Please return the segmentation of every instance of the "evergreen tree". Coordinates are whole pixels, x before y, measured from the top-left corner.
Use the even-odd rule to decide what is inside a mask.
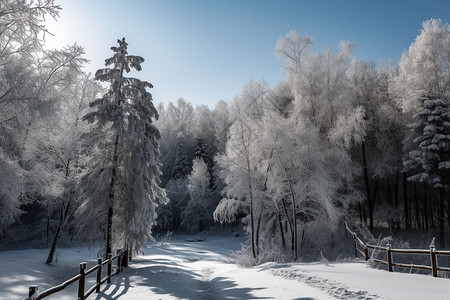
[[[85,201],[81,207],[81,212],[90,213],[94,222],[107,212],[106,253],[111,253],[113,242],[129,242],[134,249],[139,249],[151,235],[151,230],[156,218],[157,201],[165,203],[167,199],[164,190],[159,187],[160,166],[159,159],[159,144],[160,134],[158,129],[151,122],[159,117],[152,101],[152,95],[145,89],[154,87],[149,83],[135,78],[124,76],[124,72],[130,72],[132,68],[141,71],[142,57],[128,55],[125,38],[118,41],[119,46],[110,48],[115,53],[112,57],[105,60],[107,66],[113,67],[98,70],[95,76],[97,80],[110,83],[110,89],[103,97],[94,101],[90,105],[96,109],[84,117],[91,122],[96,121],[96,125],[91,134],[95,139],[95,166],[85,177],[85,182],[92,182],[90,187],[86,189],[84,197]],[[89,221],[85,226],[92,227]]]
[[[189,173],[190,175],[191,168],[186,150],[186,145],[185,141],[184,136],[180,133],[175,143],[176,143],[176,147],[175,162],[174,171],[173,171],[175,180],[176,179],[185,178]]]
[[[195,137],[194,148],[194,155],[196,158],[200,158],[205,160],[205,163],[208,158],[205,151],[205,147],[203,139],[199,137],[197,137],[196,139]]]
[[[410,170],[416,173],[408,179],[415,181],[426,182],[435,188],[444,189],[448,189],[450,184],[450,105],[446,100],[429,97],[422,97],[419,112],[413,117],[417,121],[409,126],[418,136],[412,141],[415,148],[409,152],[408,156],[404,162],[404,166],[406,171]]]

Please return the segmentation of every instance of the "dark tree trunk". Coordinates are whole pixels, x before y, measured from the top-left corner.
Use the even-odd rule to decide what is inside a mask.
[[[259,236],[261,224],[262,216],[264,209],[264,204],[262,204],[261,207],[260,213],[258,219],[257,229],[256,236],[256,250],[258,256],[259,254]],[[271,164],[269,163],[266,171],[264,184],[263,191],[266,191],[267,189],[267,185],[269,173],[271,168]],[[270,161],[273,155],[274,149],[272,149],[269,155],[269,159]]]
[[[423,220],[425,230],[428,231],[430,226],[429,224],[428,207],[428,198],[426,192],[426,185],[423,185],[424,190],[422,194],[423,198],[423,202],[424,206],[423,213],[424,213]]]
[[[289,179],[288,183],[289,183],[290,194],[292,199],[292,206],[293,224],[292,243],[292,249],[294,253],[294,261],[297,261],[298,257],[298,245],[297,226],[296,208],[296,204],[295,197],[292,185],[292,183]]]
[[[60,233],[66,219],[69,210],[71,198],[70,197],[66,206],[63,201],[60,212],[60,218],[54,238],[52,244],[49,254],[47,258],[46,263],[49,264],[53,262],[54,254],[56,250],[57,244],[59,240]]]
[[[278,221],[281,235],[282,241],[283,249],[286,249],[286,244],[285,240],[284,231],[281,219],[281,215],[282,214],[278,213]]]
[[[259,255],[259,237],[260,229],[261,225],[262,215],[263,208],[261,208],[261,210],[259,214],[258,219],[256,233],[255,240],[256,254]]]
[[[113,210],[113,206],[115,195],[115,183],[117,174],[117,170],[118,154],[117,154],[119,142],[119,135],[116,135],[114,151],[113,160],[113,166],[111,175],[111,179],[109,197],[110,202],[109,204],[107,218],[107,227],[106,246],[105,259],[107,259],[107,255],[112,252],[112,230]]]
[[[72,196],[73,191],[71,186],[69,186],[69,198],[66,206],[63,200],[62,203],[60,213],[60,219],[58,225],[52,244],[46,263],[48,264],[52,263],[57,244],[58,243],[61,230],[68,215],[70,204],[71,204]],[[65,167],[65,177],[66,181],[69,178],[70,174],[70,166],[71,160],[67,159]],[[79,122],[77,118],[76,123]]]
[[[301,243],[300,248],[303,248],[305,233],[305,227],[304,225],[302,232]]]
[[[393,207],[392,188],[391,183],[390,181],[390,178],[388,178],[387,181],[386,197],[388,202],[389,207],[392,209]],[[391,231],[393,231],[394,227],[394,223],[392,218],[390,219],[389,220],[389,226]]]
[[[415,208],[416,227],[416,228],[420,230],[422,229],[421,225],[420,216],[419,210],[420,212],[419,205],[419,204],[417,192],[417,185],[418,184],[414,183],[413,188]]]
[[[444,199],[448,200],[446,201],[447,205],[447,225],[450,230],[450,198],[448,194],[448,190],[445,190],[443,191]]]
[[[362,149],[363,167],[363,171],[365,186],[366,196],[366,200],[368,205],[369,215],[369,227],[370,231],[373,231],[373,205],[370,193],[370,185],[369,181],[368,168],[366,154],[365,144],[366,143],[362,142]]]
[[[435,213],[433,195],[431,192],[432,188],[431,190],[427,184],[426,186],[427,191],[426,194],[427,196],[429,201],[428,201],[430,209],[429,220],[430,225],[432,229],[436,228],[435,219]]]
[[[56,248],[57,243],[59,238],[59,236],[64,219],[64,205],[62,205],[60,213],[60,219],[57,228],[52,244],[49,254],[47,258],[46,263],[48,264],[52,263],[54,255]]]
[[[287,209],[285,200],[286,199],[282,198],[282,204],[284,212],[285,212],[291,235],[291,251],[294,252],[294,224],[293,226],[294,221],[289,218],[289,214]]]
[[[397,171],[395,180],[394,189],[394,201],[397,215],[399,212],[399,183],[400,175],[399,171]],[[396,220],[395,225],[396,229],[400,229],[400,222]],[[398,214],[397,217],[399,217]]]
[[[370,228],[373,228],[370,230],[373,230],[374,224],[374,219],[373,215],[374,213],[375,199],[379,198],[378,197],[378,180],[376,180],[374,186],[373,194],[371,196],[371,201],[369,204],[369,214]]]
[[[363,209],[361,203],[362,202],[358,202],[358,206],[359,216],[361,224],[364,224],[365,222],[364,218],[363,217]]]
[[[46,231],[46,240],[45,245],[47,248],[49,238],[50,224],[50,216],[47,216]]]
[[[393,207],[392,194],[392,189],[390,179],[387,179],[386,190],[386,196],[387,202],[390,207]]]
[[[444,189],[440,188],[439,191],[439,204],[440,208],[439,217],[439,222],[440,240],[440,246],[441,248],[445,248],[445,214]]]
[[[405,228],[408,229],[412,228],[411,227],[410,225],[409,214],[409,207],[408,203],[407,186],[407,176],[405,172],[403,172],[403,177],[402,175],[403,181],[402,179],[403,193],[404,211],[405,224]]]
[[[256,252],[255,235],[254,216],[254,205],[252,189],[250,178],[250,173],[249,174],[249,185],[250,205],[250,215],[251,221],[251,237],[252,243],[251,241],[252,248],[252,252],[253,258],[257,259],[255,258],[257,257]],[[248,171],[250,172],[250,169]]]
[[[286,215],[287,220],[289,225],[290,232],[292,233],[293,231],[293,227],[291,219],[287,216],[289,216],[288,211],[286,205],[285,199],[283,197],[282,200],[282,204],[283,210]]]
[[[104,259],[107,259],[107,255],[110,253],[112,253],[112,225],[113,209],[112,205],[108,208],[107,223],[107,228],[106,247],[106,252],[105,254],[106,258]]]

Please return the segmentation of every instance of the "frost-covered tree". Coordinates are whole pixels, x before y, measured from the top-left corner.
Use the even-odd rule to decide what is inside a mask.
[[[89,125],[82,121],[82,118],[88,111],[90,101],[103,91],[101,86],[90,78],[90,75],[80,74],[77,82],[73,84],[66,91],[64,99],[60,104],[56,116],[53,118],[52,123],[45,127],[47,134],[44,141],[47,148],[47,152],[50,157],[49,161],[48,170],[52,170],[52,174],[48,176],[54,179],[51,185],[52,190],[55,197],[52,197],[54,203],[49,203],[49,207],[59,206],[59,218],[50,251],[46,262],[51,264],[62,231],[68,223],[70,217],[76,209],[77,204],[76,199],[76,186],[80,178],[85,172],[86,168],[85,164],[86,156],[83,149],[87,146],[83,144],[84,139],[81,137],[89,131]],[[54,170],[52,166],[56,167]]]
[[[423,95],[429,95],[433,97],[444,99],[450,96],[450,25],[446,23],[444,25],[440,19],[430,19],[422,23],[422,28],[420,33],[407,51],[403,54],[399,64],[399,75],[395,80],[393,88],[397,95],[398,102],[404,112],[415,114],[420,104],[420,100]]]
[[[0,141],[1,165],[0,172],[0,183],[3,187],[0,197],[0,205],[2,213],[0,220],[0,229],[4,232],[7,225],[16,220],[21,212],[20,205],[27,201],[29,197],[22,197],[33,179],[23,157],[25,148],[25,136],[31,134],[34,120],[48,116],[47,112],[51,111],[50,107],[46,105],[47,99],[43,97],[38,97],[37,90],[44,77],[40,76],[38,68],[40,64],[35,61],[36,57],[49,57],[42,53],[42,38],[47,30],[44,22],[46,17],[57,17],[60,9],[53,0],[33,1],[26,1],[4,0],[0,6]],[[31,191],[28,195],[34,194]]]
[[[300,73],[304,65],[304,59],[307,54],[309,49],[312,45],[312,37],[307,34],[301,36],[297,34],[295,30],[291,30],[285,37],[280,37],[277,43],[275,50],[275,54],[279,56],[283,61],[283,66],[288,72],[289,76]]]
[[[0,43],[0,58],[8,60],[12,63],[14,58],[18,55],[29,55],[36,52],[36,50],[42,46],[42,37],[48,32],[45,23],[46,17],[50,17],[55,19],[59,16],[60,6],[55,4],[55,0],[37,0],[39,1],[27,0],[20,1],[12,0],[3,0],[0,7],[0,30],[1,34]]]
[[[188,190],[190,195],[190,199],[185,209],[181,214],[182,220],[181,226],[188,232],[197,232],[207,229],[213,222],[213,211],[215,207],[214,203],[212,201],[212,192],[210,188],[210,176],[207,165],[201,158],[195,158],[193,162],[193,166],[191,174],[188,177]]]
[[[283,204],[284,217],[288,218],[294,258],[298,256],[298,228],[304,232],[313,232],[325,227],[329,233],[336,229],[337,220],[343,211],[339,207],[345,207],[356,198],[357,193],[351,185],[356,169],[351,163],[350,147],[365,134],[362,119],[365,110],[353,106],[346,92],[347,88],[346,74],[349,68],[353,45],[345,41],[341,42],[341,52],[336,51],[326,46],[322,52],[312,53],[308,51],[312,43],[311,36],[300,36],[292,31],[278,40],[275,53],[284,61],[283,65],[288,73],[288,82],[294,98],[292,111],[284,121],[278,121],[276,117],[266,123],[278,125],[268,130],[264,140],[271,141],[273,150],[271,170],[276,180],[272,188],[273,198]],[[283,132],[287,132],[291,128],[283,137],[278,137]]]
[[[257,201],[262,191],[262,186],[265,179],[260,172],[255,168],[256,152],[252,151],[252,147],[256,145],[254,142],[255,136],[251,128],[245,123],[239,120],[234,122],[230,129],[230,137],[228,141],[225,154],[219,155],[217,159],[221,168],[220,175],[226,186],[223,192],[224,196],[214,212],[214,219],[221,222],[234,222],[238,216],[242,214],[247,215],[245,220],[247,231],[250,234],[252,254],[253,258],[257,258],[255,211],[258,205]]]
[[[79,213],[85,221],[83,225],[84,232],[92,232],[96,225],[98,220],[106,226],[106,253],[110,253],[114,242],[130,243],[134,249],[140,249],[151,235],[151,228],[155,222],[157,202],[165,203],[167,199],[164,190],[159,187],[160,168],[159,157],[159,145],[160,133],[152,121],[158,118],[158,114],[153,104],[152,97],[146,88],[153,88],[150,83],[131,77],[125,77],[124,72],[129,72],[133,69],[140,71],[143,57],[128,55],[127,45],[124,38],[118,41],[118,46],[110,47],[114,54],[111,58],[105,60],[107,66],[112,67],[98,70],[95,75],[96,80],[110,83],[109,91],[101,98],[93,101],[90,105],[96,109],[84,117],[87,121],[96,122],[91,134],[95,142],[93,167],[81,181],[86,185],[83,196],[85,200],[79,209]],[[107,221],[100,220],[103,215],[107,215]]]
[[[313,232],[319,228],[328,228],[331,232],[335,229],[339,216],[343,213],[336,207],[348,205],[347,199],[338,193],[347,176],[351,176],[346,165],[349,159],[344,151],[332,148],[320,138],[320,133],[317,127],[301,119],[293,118],[286,120],[271,118],[272,127],[267,129],[264,139],[269,141],[273,152],[271,171],[271,177],[268,182],[268,190],[278,207],[283,210],[283,214],[288,223],[291,237],[291,249],[296,260],[298,256],[298,248],[303,241],[299,241],[299,229],[303,232]],[[340,163],[342,173],[339,176],[334,168]],[[320,240],[312,240],[320,244]],[[288,130],[288,128],[295,128],[295,130]]]
[[[314,53],[309,52],[312,42],[312,37],[306,34],[301,36],[294,31],[290,31],[285,37],[280,37],[276,45],[275,54],[283,61],[283,67],[288,71],[288,80],[295,99],[294,105],[299,113],[304,117],[310,118],[316,124],[322,127],[321,131],[326,131],[335,124],[335,120],[340,113],[348,108],[348,102],[343,92],[346,86],[345,75],[349,65],[353,47],[351,43],[344,41],[340,42],[341,51],[339,52],[325,45],[322,52]]]
[[[256,82],[250,81],[243,89],[241,95],[233,100],[233,115],[234,123],[231,125],[225,153],[217,158],[219,164],[221,168],[220,175],[226,186],[223,191],[224,197],[219,204],[214,212],[214,219],[223,222],[234,222],[239,214],[246,214],[247,231],[251,237],[251,246],[252,256],[256,259],[258,250],[257,237],[257,213],[260,209],[264,184],[264,174],[257,167],[259,156],[260,154],[258,150],[259,146],[257,139],[262,128],[260,122],[262,116],[264,112],[264,99],[268,91],[267,84],[265,81]]]
[[[2,65],[6,70],[1,74],[6,76],[0,85],[4,93],[0,101],[2,109],[0,113],[0,126],[3,133],[0,144],[6,157],[5,162],[10,166],[2,168],[5,177],[20,177],[16,191],[21,189],[23,195],[15,199],[16,206],[28,201],[33,201],[39,198],[43,200],[40,204],[48,210],[49,216],[53,209],[49,203],[42,203],[55,197],[55,187],[60,178],[56,165],[60,165],[60,160],[57,154],[61,146],[59,139],[67,137],[67,133],[61,133],[66,127],[60,130],[60,123],[61,105],[66,100],[72,86],[79,80],[80,68],[86,60],[81,57],[83,49],[76,45],[59,50],[44,51],[35,53],[37,62],[30,64],[29,57],[21,61],[21,55],[17,54],[9,59],[13,61]],[[47,194],[49,197],[40,197]],[[19,160],[23,164],[18,164]]]
[[[222,100],[216,104],[216,105],[212,113],[213,116],[212,120],[214,124],[215,138],[216,143],[215,147],[218,153],[224,153],[225,149],[225,145],[227,141],[228,133],[230,127],[233,122],[232,116],[230,110],[228,103]]]

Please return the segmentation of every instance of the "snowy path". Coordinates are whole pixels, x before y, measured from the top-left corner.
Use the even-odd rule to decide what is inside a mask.
[[[436,278],[424,275],[395,273],[368,268],[364,263],[317,263],[313,264],[299,263],[268,263],[252,268],[240,268],[233,263],[232,252],[239,249],[243,238],[221,237],[210,236],[203,242],[185,242],[186,237],[177,237],[180,241],[174,241],[165,246],[152,244],[146,249],[144,255],[137,257],[126,271],[113,278],[111,285],[103,286],[100,294],[94,294],[88,299],[219,299],[296,299],[300,300],[325,299],[348,299],[352,300],[387,299],[450,299],[450,279]],[[47,250],[25,250],[0,252],[0,263],[4,267],[0,269],[0,300],[23,299],[30,284],[38,284],[41,291],[75,275],[78,263],[90,257],[88,264],[95,264],[95,251],[86,249],[64,249],[60,251],[59,263],[49,266],[44,264]],[[48,299],[73,300],[78,286],[72,285],[63,291]],[[88,283],[90,287],[95,279],[91,278]]]
[[[113,286],[106,288],[98,295],[97,299],[304,299],[335,299],[319,289],[313,288],[304,283],[287,279],[271,274],[270,271],[253,268],[247,269],[240,268],[231,261],[231,248],[239,249],[239,244],[232,240],[235,245],[230,244],[230,238],[224,239],[215,238],[206,242],[188,242],[172,243],[169,247],[153,246],[147,250],[145,255],[134,260],[131,268],[121,275],[118,286]]]

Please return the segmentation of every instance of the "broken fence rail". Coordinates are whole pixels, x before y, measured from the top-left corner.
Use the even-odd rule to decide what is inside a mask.
[[[38,291],[38,285],[29,286],[28,298],[24,300],[40,300],[61,291],[71,284],[78,281],[78,295],[77,300],[84,300],[95,291],[96,293],[100,293],[100,286],[105,283],[110,283],[112,277],[122,272],[124,267],[128,267],[129,257],[129,250],[127,246],[125,251],[121,250],[117,250],[117,254],[114,256],[110,253],[107,260],[102,261],[102,258],[98,258],[97,264],[88,270],[86,270],[87,262],[80,262],[80,273],[77,275],[56,286],[50,288],[40,293]],[[96,272],[97,274],[96,283],[85,292],[85,278],[90,274]],[[102,266],[107,264],[107,273],[106,277],[102,278]],[[117,260],[117,266],[114,272],[112,272],[112,264],[115,259]]]
[[[450,251],[440,250],[435,249],[434,243],[430,244],[430,249],[392,249],[390,244],[387,244],[386,247],[367,244],[358,237],[355,232],[351,231],[345,222],[346,229],[350,235],[352,235],[354,242],[355,257],[362,256],[367,262],[375,250],[381,251],[386,253],[386,261],[374,258],[372,260],[377,263],[386,265],[389,272],[393,272],[395,267],[411,268],[416,269],[431,270],[433,277],[438,277],[438,271],[450,272],[450,268],[446,267],[439,267],[437,256],[439,255],[446,256],[450,256]],[[429,255],[430,259],[430,265],[421,265],[398,263],[393,261],[393,253],[404,254]]]

